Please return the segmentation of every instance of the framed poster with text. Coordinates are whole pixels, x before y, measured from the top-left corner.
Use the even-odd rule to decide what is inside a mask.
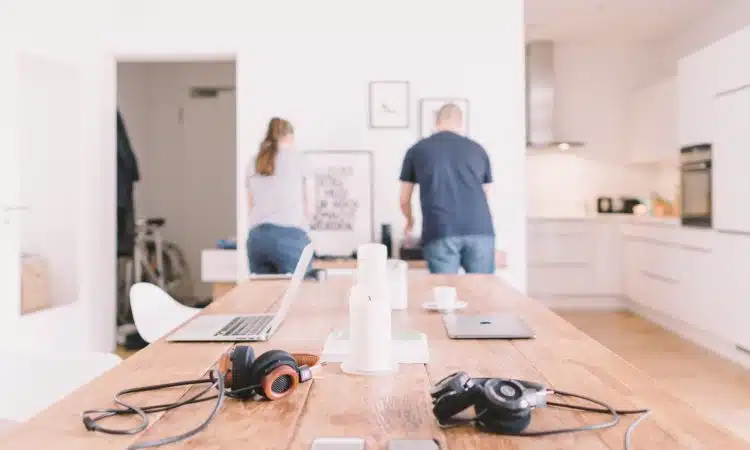
[[[306,151],[307,172],[312,177],[314,210],[310,226],[310,237],[318,255],[349,256],[362,244],[371,242],[374,238],[373,211],[373,172],[372,153],[368,151]]]

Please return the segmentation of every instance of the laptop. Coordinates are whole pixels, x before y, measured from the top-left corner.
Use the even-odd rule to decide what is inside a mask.
[[[453,339],[530,339],[535,338],[535,334],[531,328],[520,318],[511,314],[506,314],[496,313],[485,315],[461,315],[449,314],[443,315],[443,320],[446,331],[449,337]]]
[[[298,290],[304,277],[314,252],[313,248],[310,243],[303,251],[288,285],[281,300],[279,308],[275,313],[267,314],[240,315],[202,314],[197,316],[174,333],[167,337],[167,342],[231,342],[254,341],[266,341],[273,335],[280,325],[296,298]]]

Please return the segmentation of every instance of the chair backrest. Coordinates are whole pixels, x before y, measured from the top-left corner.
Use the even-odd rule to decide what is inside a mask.
[[[159,339],[200,312],[200,308],[188,307],[179,303],[166,292],[159,287],[153,284],[140,282],[132,286],[129,293],[131,307],[137,331],[145,341],[150,343]]]
[[[0,358],[3,362],[3,369],[0,373],[0,385],[5,386],[0,396],[0,419],[16,421],[24,421],[111,369],[123,360],[113,353],[93,352],[69,352],[54,350],[30,350],[26,348],[0,348]]]

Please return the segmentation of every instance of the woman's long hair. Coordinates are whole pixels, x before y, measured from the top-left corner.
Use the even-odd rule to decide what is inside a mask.
[[[257,174],[268,176],[273,175],[275,171],[275,165],[276,159],[279,149],[279,140],[288,135],[293,133],[293,126],[286,120],[276,117],[269,122],[265,138],[261,144],[260,149],[255,161],[255,170]]]

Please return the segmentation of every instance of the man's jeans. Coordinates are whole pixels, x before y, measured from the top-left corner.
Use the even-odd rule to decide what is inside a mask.
[[[483,235],[473,235],[471,236],[456,236],[437,239],[426,244],[423,249],[430,273],[446,273],[453,274],[458,273],[460,266],[467,273],[495,274],[495,236]]]
[[[254,274],[276,274],[293,273],[298,263],[304,249],[311,241],[303,230],[295,227],[283,227],[272,224],[260,224],[249,231],[246,245],[250,272]],[[305,274],[309,275],[312,265],[311,261]]]

